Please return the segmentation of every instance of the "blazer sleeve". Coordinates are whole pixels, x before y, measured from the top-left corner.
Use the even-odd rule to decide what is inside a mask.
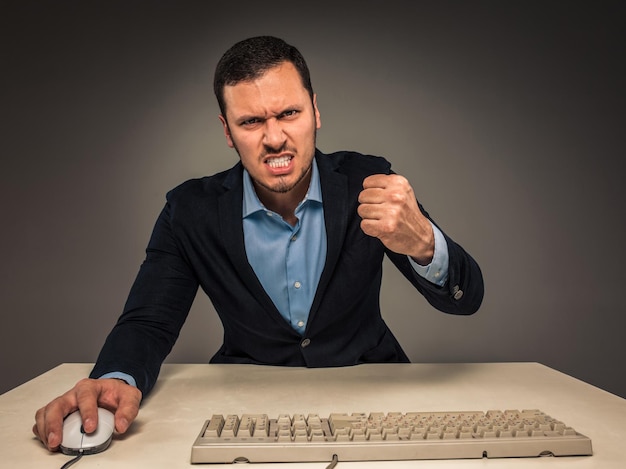
[[[416,273],[405,255],[400,255],[387,249],[386,254],[407,279],[412,283],[433,307],[445,313],[461,315],[470,315],[475,313],[482,303],[484,295],[484,280],[478,263],[458,244],[454,241],[433,221],[420,204],[423,214],[440,229],[446,241],[449,255],[448,278],[447,282],[441,287],[430,282]]]
[[[185,321],[198,289],[198,280],[180,250],[173,234],[171,219],[172,208],[168,202],[162,211],[156,223],[146,251],[146,257],[141,266],[126,303],[122,314],[107,338],[90,377],[97,378],[109,372],[121,372],[132,375],[144,396],[148,394],[156,382],[162,363],[171,350]]]

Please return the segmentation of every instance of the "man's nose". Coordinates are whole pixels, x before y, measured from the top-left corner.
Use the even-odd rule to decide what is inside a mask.
[[[266,119],[264,131],[264,140],[263,142],[266,147],[273,148],[281,148],[285,142],[286,138],[281,125],[279,121],[276,118]]]

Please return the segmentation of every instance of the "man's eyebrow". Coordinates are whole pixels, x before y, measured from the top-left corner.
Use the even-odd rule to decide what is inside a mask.
[[[242,123],[251,120],[263,120],[267,117],[255,114],[243,114],[245,115],[238,116],[233,120],[237,123]]]
[[[241,123],[245,122],[249,120],[260,120],[262,121],[272,117],[278,117],[282,116],[286,113],[294,111],[298,112],[302,110],[302,105],[293,104],[287,105],[279,111],[268,115],[266,114],[245,114],[238,116],[233,120],[237,123]]]

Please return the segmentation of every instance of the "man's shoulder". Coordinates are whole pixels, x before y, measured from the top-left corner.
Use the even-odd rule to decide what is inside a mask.
[[[224,193],[231,185],[236,184],[237,174],[241,173],[239,164],[227,170],[216,173],[212,175],[203,177],[190,179],[183,182],[171,189],[167,194],[167,199],[171,202],[177,200],[185,200],[191,198],[209,198],[218,196]]]
[[[360,153],[355,151],[339,151],[331,153],[323,153],[318,150],[316,156],[319,165],[327,167],[340,173],[350,175],[356,173],[370,174],[383,173],[389,173],[391,169],[391,164],[384,157]]]

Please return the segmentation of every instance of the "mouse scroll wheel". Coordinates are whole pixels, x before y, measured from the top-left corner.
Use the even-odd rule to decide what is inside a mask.
[[[84,429],[83,425],[81,423],[80,432],[83,434],[87,433],[86,432]]]

